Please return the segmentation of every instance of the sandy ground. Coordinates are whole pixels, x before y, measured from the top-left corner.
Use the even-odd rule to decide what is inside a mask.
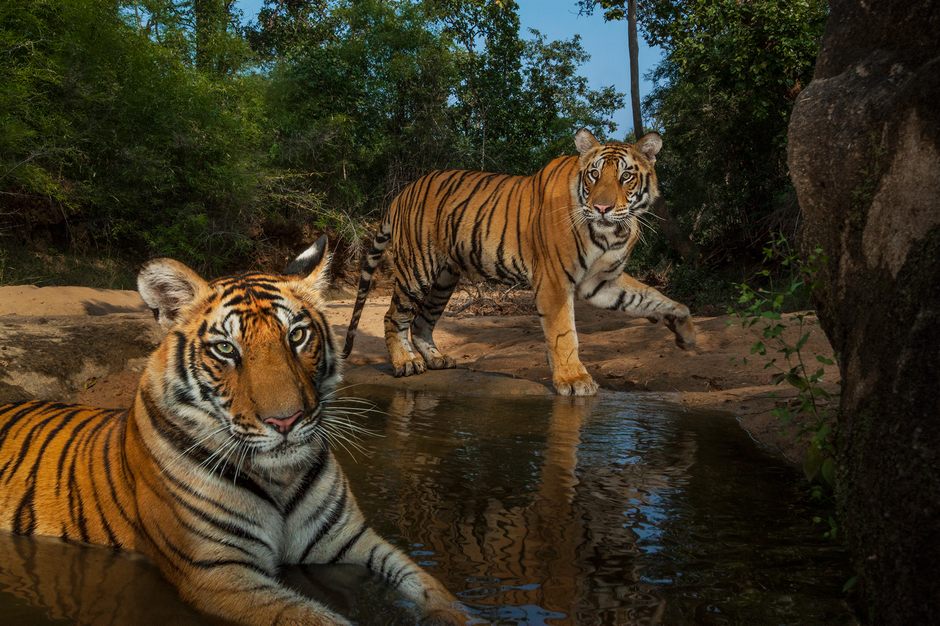
[[[101,406],[127,406],[147,356],[161,334],[136,292],[67,287],[0,286],[0,402],[34,397],[74,401]],[[725,410],[735,414],[754,439],[772,451],[798,464],[803,453],[797,426],[783,426],[769,412],[793,394],[786,388],[771,385],[772,368],[763,367],[767,359],[749,355],[757,334],[725,316],[697,318],[698,346],[694,351],[679,350],[666,327],[580,304],[575,308],[582,360],[603,389],[656,395],[688,407]],[[376,383],[407,388],[507,395],[550,394],[551,379],[541,330],[535,315],[476,316],[466,312],[442,317],[436,335],[438,346],[458,360],[458,371],[428,373],[407,379],[394,379],[388,367],[381,323],[389,298],[377,295],[370,298],[362,318],[355,348],[347,366],[347,381]],[[343,338],[353,303],[347,296],[329,303],[327,314],[339,338]],[[812,317],[808,354],[832,354],[824,335]],[[838,373],[833,365],[826,372],[827,380],[836,380]]]

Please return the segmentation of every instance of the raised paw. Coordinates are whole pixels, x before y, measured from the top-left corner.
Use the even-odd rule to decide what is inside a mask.
[[[686,315],[681,317],[667,315],[664,318],[665,325],[675,334],[675,341],[677,346],[684,350],[689,350],[694,348],[696,344],[696,335],[695,328],[690,315]]]
[[[405,377],[420,374],[426,371],[427,368],[423,358],[419,356],[413,358],[407,359],[400,363],[394,364],[395,374],[396,377]]]
[[[571,376],[559,375],[554,377],[553,382],[557,394],[567,396],[591,396],[596,394],[598,389],[598,385],[588,373],[585,372]]]

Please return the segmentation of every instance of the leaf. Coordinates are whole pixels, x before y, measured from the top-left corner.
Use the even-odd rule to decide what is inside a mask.
[[[817,355],[816,360],[821,363],[827,365],[834,365],[834,361],[833,360],[821,355]]]
[[[798,351],[802,349],[809,337],[811,333],[807,332],[802,335],[797,342],[795,346],[795,350]]]
[[[823,462],[820,469],[821,476],[829,486],[834,486],[835,478],[835,463],[832,457],[828,457]]]
[[[802,391],[807,389],[808,385],[807,381],[797,374],[792,370],[786,374],[786,379],[787,383],[797,389]]]
[[[819,474],[825,460],[820,450],[814,446],[810,446],[807,450],[804,458],[802,467],[804,475],[808,481],[814,481]]]

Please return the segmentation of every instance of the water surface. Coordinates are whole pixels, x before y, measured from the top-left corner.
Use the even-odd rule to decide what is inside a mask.
[[[338,451],[360,505],[375,529],[411,554],[484,620],[512,624],[832,624],[853,623],[840,595],[848,570],[846,555],[823,538],[797,473],[758,449],[730,416],[687,412],[675,406],[612,393],[589,399],[448,397],[383,388],[357,387],[350,391],[374,401],[382,411],[355,418],[379,435],[362,441],[370,456]],[[11,623],[72,622],[130,624],[198,624],[203,618],[181,604],[153,567],[141,559],[100,549],[1,535],[0,540],[0,614]],[[284,581],[364,624],[413,623],[405,603],[358,567],[287,568]]]

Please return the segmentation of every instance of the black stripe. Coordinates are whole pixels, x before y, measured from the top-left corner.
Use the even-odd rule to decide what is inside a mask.
[[[606,279],[598,283],[598,284],[586,298],[588,300],[592,298],[597,295],[597,294],[606,285],[610,282]]]
[[[307,470],[295,492],[284,507],[283,512],[284,518],[289,517],[294,510],[315,483],[319,478],[325,468],[327,460],[327,447],[322,447],[318,456]]]
[[[326,520],[320,526],[317,532],[308,542],[302,554],[301,563],[305,562],[313,549],[327,534],[338,522],[345,511],[348,493],[348,489],[344,489],[337,503],[331,510]]]
[[[13,517],[13,533],[21,535],[31,535],[35,530],[36,523],[34,506],[35,486],[35,480],[30,480],[29,487],[17,507]]]
[[[364,523],[360,528],[340,549],[328,562],[330,564],[334,564],[341,561],[352,547],[361,537],[367,529],[367,527]]]

